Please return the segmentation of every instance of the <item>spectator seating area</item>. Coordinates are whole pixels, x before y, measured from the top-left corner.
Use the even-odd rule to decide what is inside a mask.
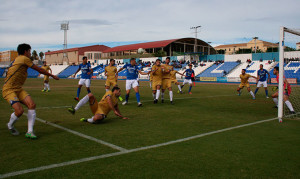
[[[202,73],[197,76],[198,77],[222,77],[227,75],[225,74],[231,73],[229,72],[241,63],[235,62],[223,62],[225,63],[218,64],[214,64]]]
[[[300,81],[300,62],[289,62],[289,63],[284,65],[285,74],[284,74],[286,78],[297,78],[297,81]],[[271,78],[276,78],[276,77],[273,73],[274,69],[273,69],[269,72],[271,76]],[[275,65],[278,66],[279,66],[279,64]]]
[[[0,68],[0,77],[2,77],[5,71],[5,68]]]
[[[31,68],[29,68],[27,69],[28,77],[29,78],[37,78],[39,76],[39,72],[36,71]]]
[[[67,78],[74,74],[78,69],[78,65],[71,65],[73,66],[69,66],[57,75],[59,76],[57,77],[63,78]]]

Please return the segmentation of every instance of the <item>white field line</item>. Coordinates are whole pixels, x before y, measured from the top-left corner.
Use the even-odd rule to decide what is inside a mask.
[[[95,160],[99,159],[112,157],[135,152],[151,149],[169,145],[187,141],[207,136],[232,130],[258,124],[271,121],[278,119],[279,118],[270,118],[272,119],[268,119],[254,122],[237,126],[222,129],[197,135],[189,137],[171,141],[159,144],[148,146],[132,149],[122,151],[113,153],[106,154],[90,157],[70,161],[66,162],[48,165],[34,168],[17,171],[0,175],[0,178],[5,178],[24,174],[34,172],[55,168],[81,163]]]
[[[121,147],[115,145],[104,141],[87,135],[83,134],[78,132],[61,126],[47,121],[39,118],[36,118],[37,121],[47,124],[53,127],[58,128],[65,131],[73,134],[86,139],[93,141],[98,143],[112,148],[116,150],[122,151],[126,151],[128,150]],[[27,116],[27,114],[25,113],[23,114]]]
[[[208,98],[221,97],[236,96],[234,95],[216,95],[214,96],[207,96],[197,97],[193,97],[177,98],[172,98],[175,100],[190,99],[199,99]],[[35,109],[48,109],[63,108],[67,108],[72,106],[51,106],[53,107],[49,106],[51,107],[39,107]],[[143,103],[152,102],[154,101],[152,100],[146,100],[142,101]],[[136,103],[134,102],[127,102],[130,103]],[[164,100],[168,100],[170,99],[166,99]],[[84,105],[86,106],[89,104]]]

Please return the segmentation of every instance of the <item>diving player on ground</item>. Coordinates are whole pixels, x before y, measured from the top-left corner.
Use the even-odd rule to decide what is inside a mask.
[[[88,102],[90,106],[91,112],[95,115],[88,119],[84,118],[79,119],[83,122],[88,122],[93,124],[98,123],[104,119],[106,118],[110,111],[114,111],[114,114],[119,117],[123,119],[127,119],[129,118],[122,116],[118,107],[118,98],[121,94],[121,89],[117,87],[113,87],[112,91],[107,91],[99,103],[98,103],[96,99],[92,93],[89,93],[83,98],[79,101],[75,108],[68,108],[68,111],[73,114],[81,107]]]

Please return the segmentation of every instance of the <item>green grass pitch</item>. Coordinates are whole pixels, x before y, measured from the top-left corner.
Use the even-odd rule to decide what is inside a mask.
[[[192,90],[193,95],[187,94],[188,86],[184,87],[185,94],[177,94],[177,86],[173,86],[175,106],[169,103],[169,93],[165,92],[165,103],[153,104],[149,82],[144,81],[140,82],[140,95],[144,106],[138,109],[134,92],[131,92],[128,106],[122,106],[119,101],[120,109],[123,115],[131,119],[124,120],[117,117],[111,112],[101,124],[94,125],[78,121],[81,117],[92,117],[88,104],[72,115],[67,110],[67,106],[77,105],[74,99],[76,94],[78,80],[64,79],[58,81],[50,80],[51,92],[41,92],[43,83],[41,79],[27,79],[24,88],[32,97],[37,105],[37,118],[48,121],[48,123],[36,121],[35,126],[35,132],[38,136],[39,140],[31,140],[24,137],[27,127],[27,118],[24,114],[15,125],[20,132],[20,136],[13,136],[9,134],[6,125],[12,112],[10,105],[1,97],[0,102],[0,177],[11,176],[18,178],[300,178],[300,121],[289,119],[281,123],[275,120],[242,127],[234,129],[233,127],[277,117],[277,110],[273,108],[274,104],[271,98],[266,99],[263,88],[259,90],[256,100],[252,100],[250,95],[244,88],[240,97],[236,95],[237,84],[232,85],[196,83]],[[49,125],[49,123],[58,125],[87,136],[124,148],[124,152]],[[92,80],[91,91],[99,100],[105,92],[103,80]],[[189,137],[216,131],[228,128],[228,130],[188,140]],[[125,81],[119,81],[123,99],[125,99]],[[84,96],[87,92],[83,86],[80,97]],[[186,138],[186,141],[168,142]],[[4,79],[0,79],[1,87]],[[272,93],[271,86],[268,93]],[[251,86],[253,92],[255,87]]]

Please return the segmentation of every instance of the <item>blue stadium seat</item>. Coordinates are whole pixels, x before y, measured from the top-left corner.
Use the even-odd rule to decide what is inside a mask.
[[[2,77],[5,71],[5,68],[0,68],[0,77]]]
[[[60,73],[58,75],[59,78],[67,78],[72,75],[78,70],[79,66],[77,65],[72,65],[74,66],[70,66],[68,67]]]
[[[39,76],[39,72],[36,72],[38,71],[31,69],[33,68],[29,68],[27,69],[28,77],[29,78],[37,78]]]
[[[223,77],[225,75],[224,72],[225,70],[227,75],[232,69],[233,69],[241,63],[235,62],[224,62],[224,63],[216,65],[216,64],[213,65],[200,74],[196,76],[199,77]],[[217,71],[214,71],[215,70]]]

